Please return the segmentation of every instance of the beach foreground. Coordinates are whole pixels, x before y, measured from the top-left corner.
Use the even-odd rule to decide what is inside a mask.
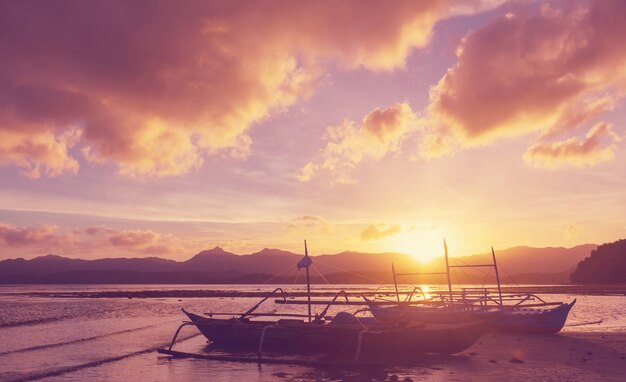
[[[4,288],[0,296],[0,311],[5,312],[0,318],[0,381],[83,381],[87,380],[126,381],[187,381],[196,380],[229,381],[389,381],[397,380],[440,381],[622,381],[626,365],[626,299],[622,296],[546,295],[550,301],[565,301],[578,300],[562,332],[555,335],[485,334],[468,350],[453,356],[424,356],[399,362],[396,358],[383,367],[363,368],[322,368],[288,365],[276,365],[173,358],[156,353],[158,348],[167,346],[180,322],[185,318],[180,308],[201,312],[234,310],[243,311],[258,302],[258,298],[77,298],[40,296],[37,287]],[[206,341],[193,326],[182,331],[174,350],[201,354],[206,348]],[[49,290],[77,291],[102,290],[103,286],[55,287],[49,286]],[[231,287],[251,292],[259,288],[252,286]],[[297,312],[298,306],[284,306],[287,312]],[[338,306],[332,308],[330,314],[350,308]],[[134,290],[126,285],[111,289],[120,290]],[[274,304],[269,304],[267,309],[275,309]]]
[[[554,335],[533,335],[487,334],[469,350],[454,356],[425,356],[421,359],[402,365],[391,366],[387,368],[321,369],[280,365],[260,365],[255,380],[310,381],[484,381],[623,381],[626,368],[626,333],[612,332],[566,332]],[[170,362],[205,362],[207,366],[219,367],[217,362],[179,359]],[[238,365],[240,369],[258,367]],[[170,359],[163,357],[159,363]]]
[[[87,368],[60,376],[42,379],[46,381],[83,380],[107,374],[111,380],[151,380],[155,381],[209,379],[213,381],[360,381],[547,381],[623,381],[626,364],[626,333],[604,332],[571,332],[547,336],[531,335],[487,334],[475,345],[467,351],[455,356],[427,356],[410,363],[382,368],[318,368],[284,365],[261,365],[187,359],[174,359],[151,352],[93,368]],[[181,350],[201,352],[205,345],[202,337],[195,337],[177,345]],[[123,375],[118,374],[121,369],[125,371]]]
[[[422,376],[416,375],[409,376],[414,380],[435,381],[529,381],[533,380],[550,381],[623,381],[626,364],[626,333],[607,332],[564,332],[556,335],[533,335],[487,334],[474,346],[459,356],[439,361],[434,359]]]

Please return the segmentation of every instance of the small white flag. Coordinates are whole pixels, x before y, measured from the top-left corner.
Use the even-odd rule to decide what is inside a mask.
[[[307,268],[312,265],[313,261],[308,255],[304,257],[299,261],[298,260],[297,267],[299,271],[302,268]]]

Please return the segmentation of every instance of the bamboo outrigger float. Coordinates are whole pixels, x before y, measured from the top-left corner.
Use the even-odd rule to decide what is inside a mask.
[[[307,276],[307,315],[272,313],[255,313],[259,306],[274,294],[281,293],[283,303],[287,301],[284,291],[279,288],[248,310],[237,317],[225,318],[216,318],[216,316],[231,315],[233,313],[211,313],[204,316],[183,310],[190,320],[179,327],[168,349],[160,349],[159,353],[182,357],[190,357],[241,362],[263,362],[305,364],[310,361],[267,358],[262,356],[265,351],[293,354],[320,354],[328,356],[346,356],[351,364],[370,363],[383,353],[390,357],[397,356],[403,357],[426,353],[439,354],[453,354],[461,352],[474,344],[486,329],[486,320],[479,318],[463,323],[386,322],[371,317],[359,317],[346,312],[340,312],[331,317],[326,315],[330,306],[338,304],[337,298],[343,297],[347,298],[347,294],[338,293],[321,313],[314,316],[311,314],[310,281]],[[228,356],[204,354],[195,355],[171,350],[182,327],[194,325],[211,343],[223,349],[239,351],[257,350],[257,357]],[[298,264],[298,268],[307,268],[312,264],[305,241],[305,256]],[[277,320],[261,319],[257,320],[252,317],[284,317]]]

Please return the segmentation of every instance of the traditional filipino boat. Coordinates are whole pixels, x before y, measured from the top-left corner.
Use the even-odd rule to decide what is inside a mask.
[[[390,302],[386,306],[363,297],[373,316],[384,322],[403,322],[410,321],[460,323],[475,320],[481,318],[489,320],[489,331],[551,334],[559,332],[565,324],[568,314],[575,303],[576,299],[569,303],[557,302],[547,302],[536,296],[531,294],[519,299],[516,305],[504,305],[495,253],[492,247],[493,264],[467,265],[459,265],[455,266],[449,264],[447,246],[444,239],[444,247],[446,272],[440,273],[448,277],[448,291],[447,302],[436,304],[427,304],[428,300],[420,306],[406,304],[402,304],[397,293],[397,303]],[[498,289],[497,299],[489,296],[485,290],[484,295],[470,295],[454,293],[450,279],[450,269],[457,267],[494,267]],[[396,276],[417,275],[421,273],[412,273],[396,274],[392,265],[395,290],[398,292]],[[532,299],[538,299],[540,303],[529,305],[524,303]],[[489,302],[496,303],[490,306]]]
[[[331,317],[325,315],[332,302],[321,314],[313,316],[311,310],[309,269],[313,260],[309,257],[305,240],[305,256],[297,264],[298,269],[305,268],[307,276],[308,315],[288,313],[256,313],[257,308],[272,295],[267,296],[247,311],[235,317],[225,318],[215,318],[233,313],[209,313],[201,315],[182,310],[190,320],[179,327],[169,349],[159,349],[161,353],[180,356],[191,356],[187,353],[174,352],[172,348],[181,329],[186,325],[194,325],[212,344],[228,350],[257,350],[260,359],[261,352],[268,351],[283,353],[312,353],[328,355],[343,354],[353,355],[354,362],[384,353],[387,357],[396,355],[403,356],[428,353],[437,354],[452,354],[462,352],[474,344],[486,329],[486,321],[481,319],[460,323],[386,322],[373,317],[359,317],[347,312],[340,312]],[[286,297],[282,289],[278,288],[274,292],[281,292],[285,302]],[[260,317],[273,317],[277,319],[255,319]]]
[[[494,307],[471,310],[467,307],[456,307],[450,310],[444,306],[438,307],[410,306],[385,306],[368,304],[368,308],[376,318],[384,322],[404,322],[408,321],[431,322],[460,323],[482,318],[489,321],[488,331],[550,334],[559,332],[565,324],[568,315],[576,300],[569,303],[560,303],[556,306],[546,309],[517,307]]]
[[[358,317],[346,312],[337,313],[331,321],[317,320],[310,323],[303,320],[291,319],[280,319],[276,321],[233,318],[227,319],[209,318],[185,312],[201,333],[214,344],[233,349],[261,349],[275,352],[339,354],[355,354],[355,358],[383,353],[389,356],[395,354],[399,355],[431,353],[436,354],[455,354],[465,350],[475,343],[486,328],[485,321],[481,320],[462,324],[446,324],[414,322],[400,324],[386,323],[371,317]]]
[[[576,300],[575,298],[571,303],[561,303],[554,307],[545,309],[517,307],[497,309],[494,314],[486,310],[484,313],[479,311],[475,313],[478,316],[485,314],[490,314],[491,318],[489,327],[491,331],[524,333],[553,334],[559,332],[564,326],[568,315]]]

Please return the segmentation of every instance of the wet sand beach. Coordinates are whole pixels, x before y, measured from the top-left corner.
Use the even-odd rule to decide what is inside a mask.
[[[565,332],[553,335],[486,334],[471,348],[461,354],[459,358],[435,363],[429,367],[429,374],[422,379],[411,378],[415,380],[436,381],[607,381],[623,381],[626,370],[626,333],[584,332]]]
[[[187,359],[175,359],[149,352],[92,367],[81,368],[67,373],[42,379],[46,381],[70,381],[93,380],[106,375],[108,380],[134,380],[169,381],[175,380],[248,381],[350,381],[354,382],[375,381],[556,381],[623,381],[626,364],[626,333],[564,333],[548,336],[526,335],[487,335],[471,348],[460,354],[452,356],[424,356],[409,363],[381,368],[317,368],[286,365],[253,364]],[[202,337],[195,337],[178,345],[178,349],[201,352],[205,345]]]
[[[554,335],[485,334],[468,350],[453,356],[422,356],[387,364],[383,367],[358,368],[354,367],[329,368],[183,359],[176,359],[158,354],[155,349],[167,346],[180,322],[185,319],[180,309],[201,312],[233,310],[242,312],[259,301],[257,297],[174,298],[170,297],[140,298],[92,298],[40,296],[41,287],[5,288],[0,292],[0,344],[0,381],[83,381],[87,380],[126,381],[130,380],[163,381],[209,380],[214,381],[440,381],[622,381],[626,366],[626,299],[622,296],[546,295],[546,299],[553,301],[569,301],[578,299],[562,332]],[[205,351],[207,342],[192,326],[182,331],[176,350],[198,353]],[[103,286],[54,286],[48,291],[62,294],[103,292]],[[278,306],[270,302],[265,309],[296,313],[302,306]],[[236,289],[244,293],[257,293],[259,286],[232,286],[219,289]],[[110,287],[114,292],[123,295],[133,292],[128,286]],[[354,311],[356,307],[332,307],[330,314],[343,310]],[[138,285],[134,291],[151,289]],[[581,325],[601,320],[599,324]],[[168,290],[167,286],[153,287]],[[190,290],[189,285],[179,289]]]

